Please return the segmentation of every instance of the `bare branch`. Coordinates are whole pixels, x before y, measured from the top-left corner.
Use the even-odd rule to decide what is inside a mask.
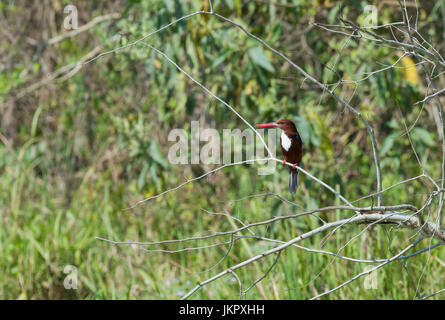
[[[52,45],[57,43],[63,41],[68,38],[74,37],[92,28],[96,25],[103,22],[111,20],[117,20],[121,18],[121,17],[120,13],[113,13],[105,15],[96,17],[90,21],[86,24],[81,26],[78,28],[66,33],[62,34],[50,39],[46,42],[46,45]]]

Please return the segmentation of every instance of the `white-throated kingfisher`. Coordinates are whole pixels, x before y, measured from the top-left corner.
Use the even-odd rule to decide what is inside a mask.
[[[287,119],[282,119],[274,122],[259,124],[255,127],[260,128],[277,128],[282,130],[280,138],[280,143],[283,157],[284,157],[283,165],[287,162],[294,164],[290,168],[289,187],[289,191],[295,195],[298,185],[298,171],[295,167],[301,165],[302,155],[302,141],[297,129],[294,123]]]

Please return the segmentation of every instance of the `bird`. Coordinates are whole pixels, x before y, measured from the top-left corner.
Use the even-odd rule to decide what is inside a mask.
[[[285,119],[281,119],[274,122],[264,123],[256,125],[257,128],[277,128],[282,130],[280,138],[280,142],[282,154],[284,158],[283,165],[287,162],[294,164],[289,168],[290,172],[289,177],[289,189],[290,193],[295,194],[298,187],[298,171],[295,166],[301,166],[302,156],[303,155],[302,148],[303,143],[301,139],[300,135],[295,125],[291,120]]]

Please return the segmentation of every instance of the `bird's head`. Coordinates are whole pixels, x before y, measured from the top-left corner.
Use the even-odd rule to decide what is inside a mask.
[[[296,127],[294,123],[291,121],[287,119],[280,119],[280,120],[273,122],[268,123],[264,123],[256,125],[257,128],[276,128],[280,129],[284,131],[296,131]]]

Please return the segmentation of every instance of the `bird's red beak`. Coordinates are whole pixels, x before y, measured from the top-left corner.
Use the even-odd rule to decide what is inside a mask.
[[[278,124],[274,122],[269,122],[271,123],[264,123],[256,125],[257,128],[274,128],[278,127]]]

